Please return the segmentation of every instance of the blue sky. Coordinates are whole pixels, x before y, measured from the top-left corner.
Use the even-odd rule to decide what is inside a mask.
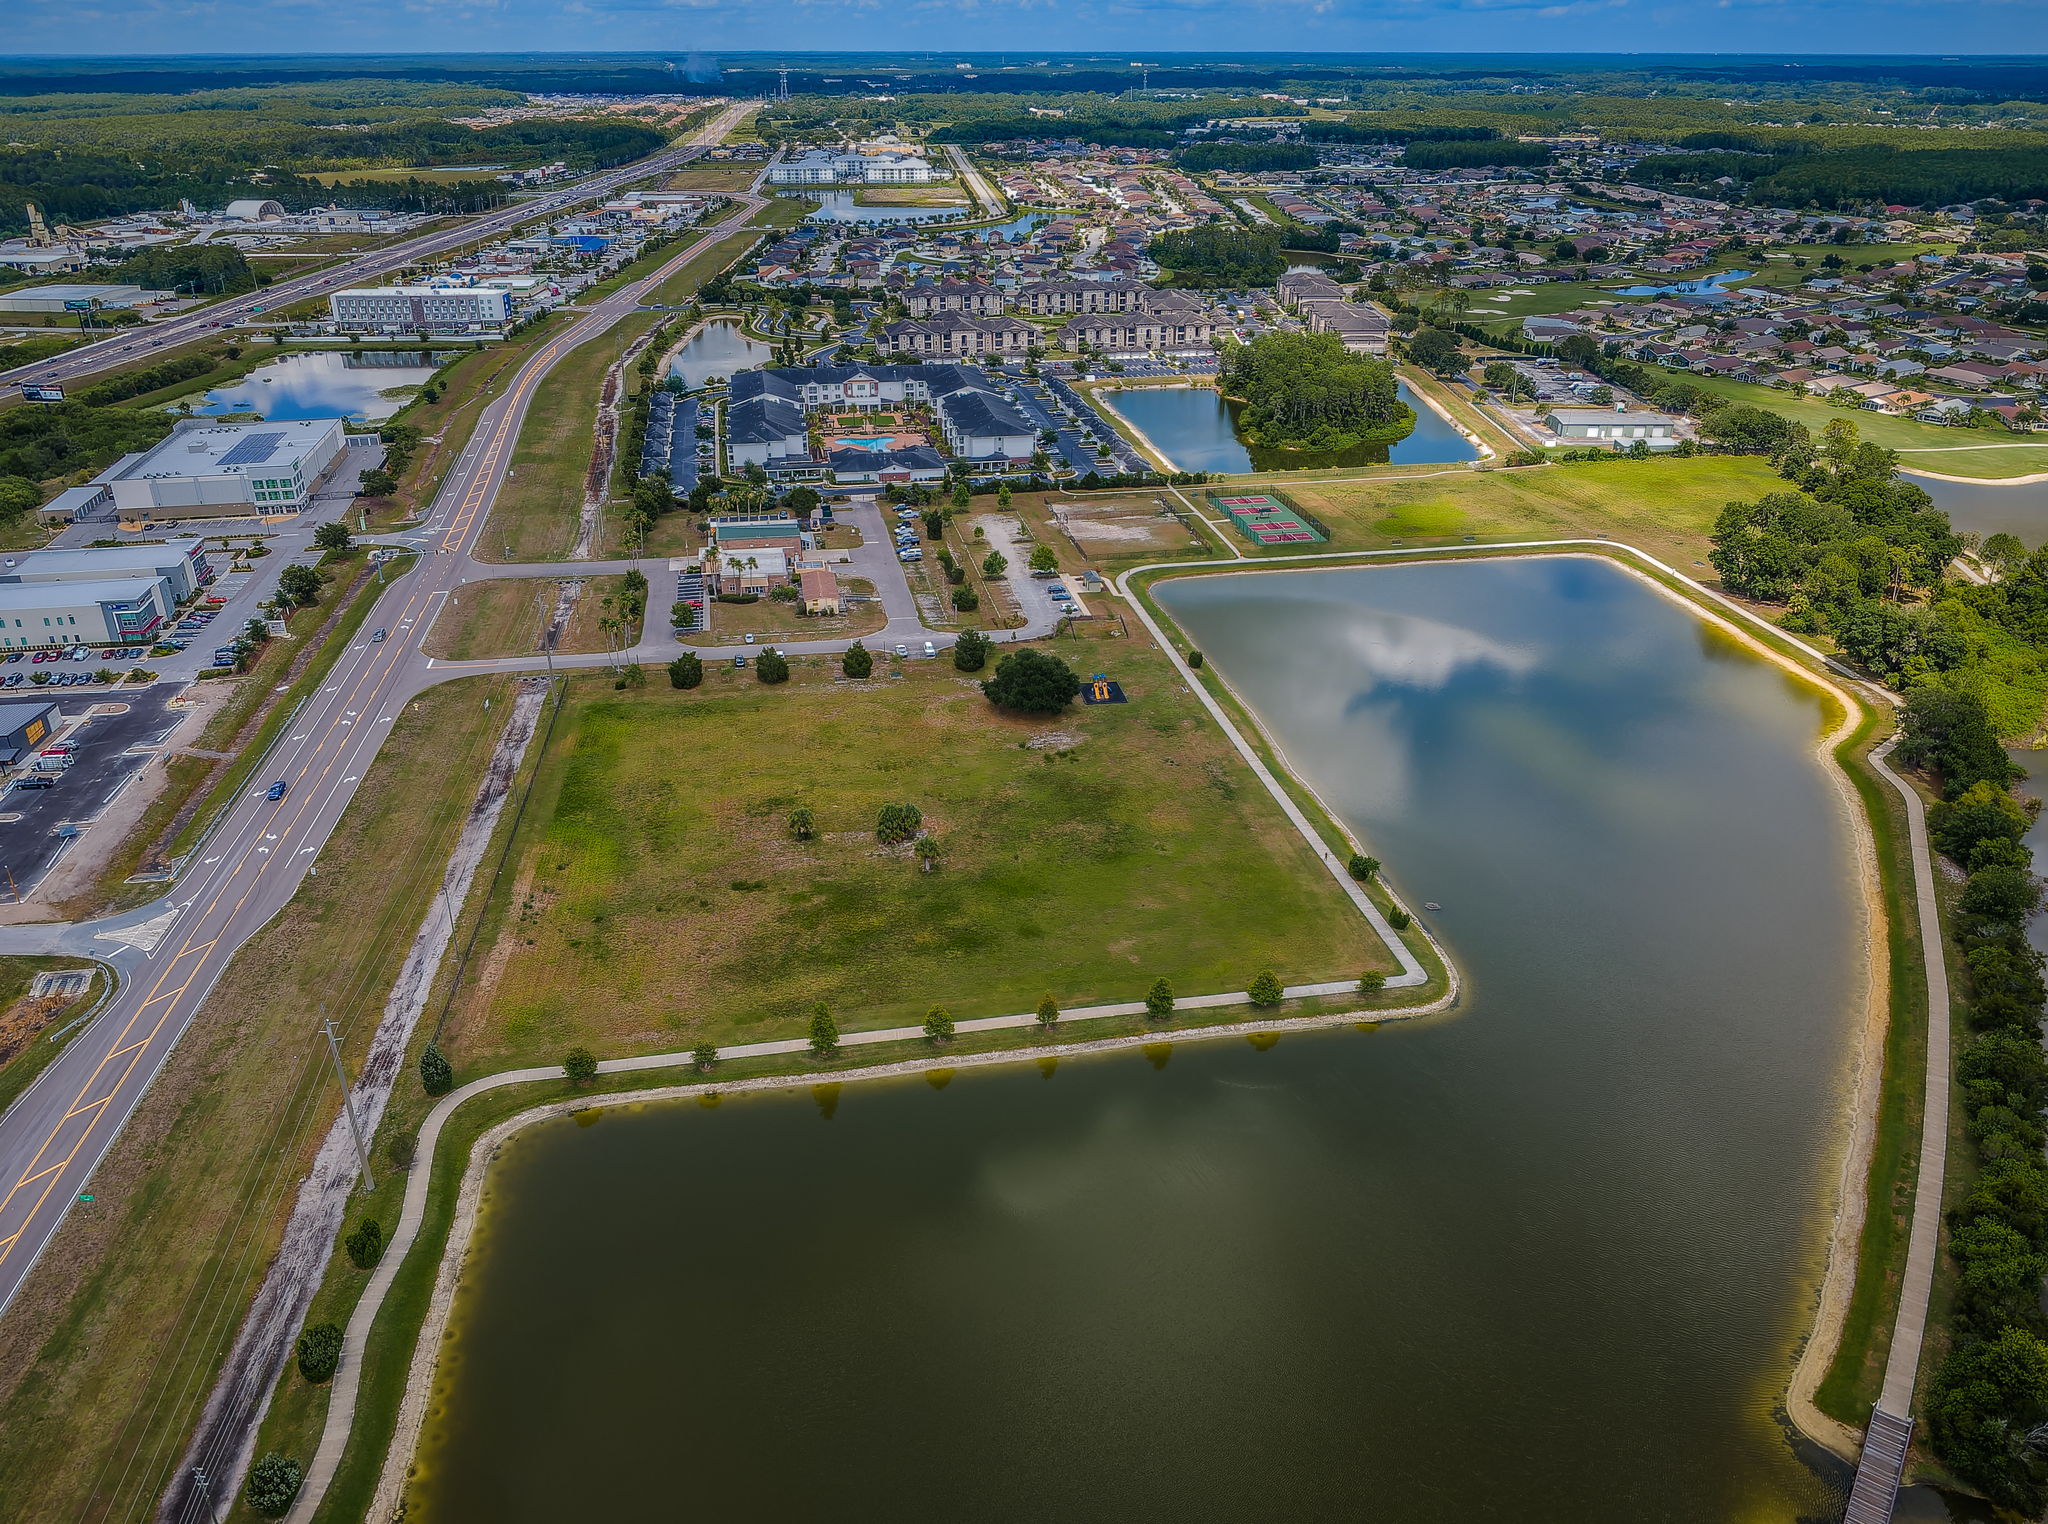
[[[19,54],[213,54],[253,52],[731,50],[762,48],[1012,49],[1200,51],[1211,50],[1637,52],[1983,54],[2048,53],[2048,5],[2037,0],[1546,0],[18,0],[10,7],[7,52]]]

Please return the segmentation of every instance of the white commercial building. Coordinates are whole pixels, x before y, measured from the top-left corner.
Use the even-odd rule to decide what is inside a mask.
[[[1676,435],[1679,420],[1673,416],[1650,412],[1631,412],[1618,409],[1582,409],[1560,408],[1550,414],[1552,431],[1562,442],[1600,444],[1616,449],[1624,449],[1641,440],[1653,451],[1674,448],[1679,441]]]
[[[168,299],[171,293],[129,285],[80,283],[63,283],[20,289],[0,294],[0,312],[58,314],[84,306],[120,310],[149,305]]]
[[[937,178],[930,162],[914,154],[894,151],[826,150],[804,151],[770,165],[767,177],[770,183],[784,185],[886,184],[890,185],[927,184]]]
[[[134,577],[157,577],[167,581],[174,599],[183,601],[214,580],[215,574],[206,557],[203,540],[187,538],[154,543],[141,543],[81,549],[33,551],[0,562],[0,586],[27,583],[104,581]]]
[[[0,648],[128,644],[151,637],[176,616],[170,582],[161,577],[141,576],[88,581],[34,582],[0,584]]]
[[[343,420],[337,418],[226,425],[206,419],[180,419],[170,436],[150,450],[124,457],[94,479],[93,485],[105,488],[122,524],[202,517],[238,517],[291,514],[305,508],[320,478],[346,449]]]
[[[340,328],[357,331],[426,332],[464,332],[503,329],[511,319],[511,298],[503,288],[476,286],[456,287],[422,286],[349,289],[332,293],[329,298],[332,319]]]

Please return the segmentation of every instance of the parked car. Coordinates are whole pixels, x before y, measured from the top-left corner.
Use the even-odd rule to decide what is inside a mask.
[[[3,685],[10,688],[21,686],[26,680],[26,675],[17,673],[8,675]]]
[[[16,779],[13,786],[21,790],[40,790],[54,787],[55,778],[47,774],[26,774]]]
[[[897,643],[894,648],[894,654],[899,657],[907,658],[910,655],[908,645],[901,643]]]
[[[267,791],[265,796],[267,800],[276,801],[284,799],[288,791],[288,780],[279,780],[271,785]]]
[[[92,657],[92,652],[84,648],[77,648],[71,655],[72,660],[78,662],[89,661]]]
[[[937,654],[937,649],[935,645],[932,641],[927,640],[923,644],[923,653],[926,658],[935,658]]]
[[[754,633],[749,632],[744,635],[743,639],[745,644],[752,644],[756,643],[756,637]]]
[[[743,655],[736,655],[733,659],[732,665],[736,669],[744,669],[747,664],[747,658]]]

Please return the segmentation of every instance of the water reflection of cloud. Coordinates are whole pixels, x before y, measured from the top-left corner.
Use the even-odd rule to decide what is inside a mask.
[[[1439,689],[1470,668],[1485,667],[1510,676],[1524,676],[1536,668],[1540,657],[1534,651],[1507,644],[1467,628],[1429,619],[1340,604],[1331,606],[1336,636],[1375,683],[1427,690]],[[1370,687],[1354,698],[1354,704],[1370,696]]]

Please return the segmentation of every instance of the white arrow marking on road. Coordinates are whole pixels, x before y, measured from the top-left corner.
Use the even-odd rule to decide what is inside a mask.
[[[277,833],[265,833],[263,840],[273,840],[277,839]]]
[[[300,850],[299,855],[304,855],[316,852],[318,848],[313,846],[309,846]]]
[[[254,850],[259,854],[268,854],[270,850],[268,847],[259,846]]]
[[[219,862],[222,859],[217,855],[203,860],[203,865],[208,865]]]

